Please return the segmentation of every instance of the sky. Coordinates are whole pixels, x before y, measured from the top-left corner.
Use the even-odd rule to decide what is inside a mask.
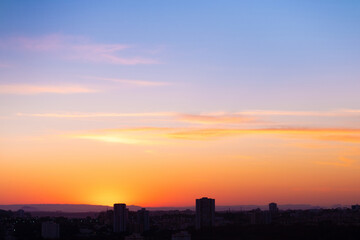
[[[328,206],[334,204],[355,204],[360,198],[360,27],[360,1],[311,0],[177,1],[92,1],[2,0],[0,7],[0,204],[62,203],[111,205],[116,202],[152,207],[161,206],[192,206],[197,198],[205,196],[215,198],[218,205],[265,204],[273,202],[280,204],[310,204]]]

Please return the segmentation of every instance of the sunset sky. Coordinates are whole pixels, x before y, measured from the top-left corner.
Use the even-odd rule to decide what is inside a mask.
[[[263,204],[274,202],[281,204],[355,204],[360,198],[360,0],[323,0],[171,1],[86,1],[19,1],[1,0],[0,5],[0,204],[58,203],[111,205],[116,202],[145,206],[194,206],[194,199],[204,196],[215,198],[218,205]]]

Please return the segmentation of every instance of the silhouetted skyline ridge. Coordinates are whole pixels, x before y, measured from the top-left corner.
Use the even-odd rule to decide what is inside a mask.
[[[58,211],[63,212],[79,212],[99,212],[113,209],[112,206],[101,205],[79,204],[12,204],[8,205],[0,205],[0,209],[5,210],[17,211],[22,209],[27,212],[54,212]],[[329,206],[323,206],[307,204],[283,204],[278,206],[280,210],[286,210],[290,209],[297,210],[303,210],[314,209],[327,208],[350,207],[350,205],[346,205],[336,204]],[[254,209],[259,208],[262,210],[267,210],[269,205],[230,205],[228,206],[224,205],[222,206],[216,206],[216,211],[225,211],[229,210],[234,211],[245,211]],[[181,206],[177,207],[146,207],[147,210],[152,211],[162,211],[181,210],[185,210],[189,209],[195,211],[194,206]],[[130,211],[134,211],[141,210],[142,206],[131,205],[127,205]]]

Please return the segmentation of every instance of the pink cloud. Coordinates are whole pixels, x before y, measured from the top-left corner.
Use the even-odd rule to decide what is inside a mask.
[[[40,117],[59,118],[92,118],[97,117],[101,118],[108,117],[170,117],[176,115],[176,113],[170,112],[146,112],[144,113],[38,113],[32,114],[22,113],[18,113],[17,116],[36,117]]]
[[[129,45],[121,44],[102,44],[94,43],[83,37],[57,34],[52,34],[39,37],[19,37],[6,39],[0,41],[0,48],[19,50],[17,49],[34,52],[43,52],[58,55],[65,59],[78,60],[89,62],[100,62],[118,65],[155,64],[159,62],[157,60],[150,58],[135,56],[131,57],[125,56],[124,51],[134,47]]]
[[[85,76],[82,78],[89,79],[99,80],[113,82],[118,83],[131,85],[138,86],[145,86],[143,87],[150,86],[163,86],[170,85],[170,83],[168,82],[166,82],[153,81],[137,80],[124,79],[116,78],[111,78],[97,77]]]
[[[34,51],[50,51],[61,50],[65,49],[67,44],[66,44],[70,39],[66,37],[59,35],[49,35],[37,38],[18,37],[10,39],[10,43],[9,45],[9,41],[4,43],[6,44],[4,45],[20,47],[27,50]]]
[[[87,93],[96,92],[96,90],[81,86],[77,85],[58,85],[60,86],[54,85],[41,85],[19,84],[3,84],[5,85],[0,85],[0,94],[6,94],[27,95],[31,95],[45,93],[65,94],[82,93]]]
[[[2,63],[0,61],[0,68],[8,68],[12,67],[10,64]]]
[[[234,124],[254,122],[256,121],[255,118],[241,115],[239,114],[188,114],[181,114],[178,118],[182,121],[194,123],[207,124],[220,124],[218,123],[225,124]]]
[[[156,60],[154,59],[143,58],[141,57],[125,58],[120,57],[110,54],[99,54],[97,59],[92,59],[95,61],[101,61],[110,63],[114,64],[127,65],[148,64],[156,64],[160,63]]]
[[[345,109],[343,110],[339,109],[341,110],[323,111],[286,111],[266,110],[261,110],[243,111],[238,113],[238,114],[242,114],[256,116],[309,116],[326,117],[347,116],[347,115],[356,114],[360,113],[360,111],[355,109]]]

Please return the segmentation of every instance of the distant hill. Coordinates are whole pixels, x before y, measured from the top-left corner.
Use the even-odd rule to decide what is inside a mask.
[[[21,209],[27,212],[59,212],[76,213],[95,212],[99,212],[108,210],[112,209],[112,206],[100,205],[73,204],[72,204],[19,204],[15,205],[0,205],[0,209],[5,210],[17,211]],[[350,206],[337,205],[329,206],[318,206],[303,204],[288,204],[286,205],[279,205],[279,209],[284,210],[292,209],[293,210],[303,210],[312,209],[329,208],[346,207]],[[269,209],[267,205],[238,205],[234,206],[216,206],[216,211],[246,211],[258,208],[265,210]],[[195,206],[190,206],[186,207],[147,207],[148,210],[153,211],[160,211],[183,210],[189,209],[191,210],[195,210]],[[132,205],[128,205],[129,211],[137,211],[143,207]]]
[[[106,211],[107,209],[111,209],[113,208],[109,206],[97,205],[75,204],[18,204],[16,205],[0,205],[0,209],[7,210],[16,211],[21,209],[27,212],[97,212]]]

